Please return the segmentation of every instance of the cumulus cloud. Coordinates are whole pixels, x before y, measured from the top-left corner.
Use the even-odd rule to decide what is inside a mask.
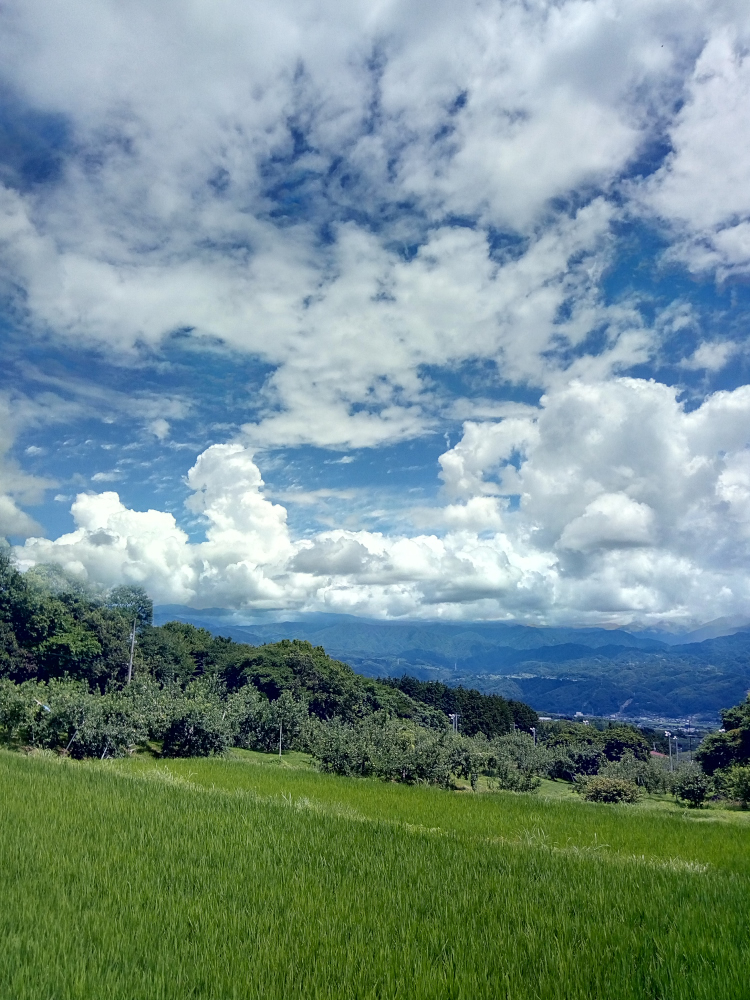
[[[417,436],[433,426],[442,402],[423,375],[424,366],[452,366],[477,357],[497,360],[501,379],[549,387],[560,373],[594,379],[648,359],[654,340],[634,311],[602,304],[597,283],[611,256],[610,223],[621,210],[611,198],[628,164],[667,127],[677,152],[654,185],[651,209],[676,218],[714,164],[712,136],[693,142],[691,114],[708,123],[720,104],[742,117],[745,65],[741,55],[721,55],[736,17],[732,5],[672,0],[475,4],[471,12],[417,1],[383,5],[225,3],[218,19],[211,4],[72,1],[57,9],[36,1],[3,5],[0,55],[9,85],[33,108],[61,116],[71,136],[55,184],[10,184],[0,192],[0,260],[31,326],[123,353],[159,343],[176,329],[216,337],[275,369],[265,388],[266,416],[246,430],[254,447],[308,442],[332,448],[366,447]],[[742,207],[745,187],[740,167],[707,225],[716,226]],[[604,348],[579,352],[594,329],[605,330]],[[671,109],[686,84],[694,96],[676,118]],[[720,93],[701,104],[713,65]]]
[[[617,266],[622,223],[658,224],[671,242],[666,258],[723,279],[750,264],[749,17],[733,0],[515,0],[457,5],[411,0],[386,4],[227,0],[222,5],[131,0],[7,0],[0,12],[0,65],[17,113],[45,118],[50,168],[32,176],[14,161],[0,162],[0,289],[23,332],[55,344],[88,346],[117,366],[151,363],[176,331],[197,351],[210,342],[268,373],[235,442],[205,448],[188,474],[190,513],[205,525],[205,541],[192,541],[170,513],[130,510],[115,492],[80,494],[72,506],[76,530],[53,541],[33,536],[18,552],[27,565],[50,559],[107,584],[126,579],[147,584],[158,600],[254,607],[319,608],[381,615],[522,616],[535,620],[730,614],[747,601],[748,387],[713,395],[688,413],[673,387],[620,375],[655,358],[665,337],[676,347],[678,371],[719,372],[742,347],[736,329],[730,339],[701,330],[699,312],[678,301],[651,320],[635,294],[605,294],[603,278]],[[268,500],[256,458],[275,448],[373,449],[436,432],[464,420],[461,441],[439,458],[446,503],[412,511],[415,534],[332,530],[300,539],[291,535],[284,507]],[[176,392],[123,391],[35,372],[53,405],[46,417],[26,404],[27,426],[66,412],[137,420],[147,437],[164,443],[192,406]],[[35,531],[21,507],[39,501],[47,483],[24,472],[10,454],[21,425],[14,415],[0,441],[0,531]],[[476,363],[491,373],[481,391],[444,387],[440,380]],[[301,502],[340,495],[324,486],[283,495]],[[494,398],[508,385],[541,405],[508,404]],[[114,480],[118,468],[87,472],[95,484]]]
[[[587,505],[583,513],[565,526],[557,544],[557,548],[583,552],[614,548],[624,548],[649,545],[655,541],[653,510],[646,504],[636,502],[624,493],[603,493]]]
[[[494,424],[466,423],[462,440],[441,458],[444,481],[454,496],[519,496],[518,511],[502,516],[507,530],[514,524],[514,537],[540,551],[554,555],[557,600],[583,608],[666,614],[700,614],[701,601],[705,608],[740,607],[747,598],[748,580],[744,567],[748,552],[736,540],[746,537],[744,472],[750,447],[750,388],[716,393],[690,413],[677,401],[675,389],[651,381],[619,379],[597,384],[574,383],[543,398],[540,412]]]
[[[723,277],[735,272],[745,272],[750,264],[750,160],[747,155],[747,138],[750,133],[750,59],[748,55],[750,20],[746,15],[719,27],[709,37],[687,82],[685,103],[669,130],[673,150],[664,165],[650,181],[644,192],[645,201],[654,211],[674,225],[679,239],[671,254],[685,261],[691,269],[716,271]]]
[[[124,581],[146,585],[158,600],[207,604],[224,602],[256,607],[275,606],[289,598],[274,577],[281,574],[292,551],[286,524],[286,510],[263,498],[260,473],[251,456],[240,444],[212,446],[200,455],[187,477],[192,490],[190,509],[206,520],[206,541],[193,544],[171,514],[155,510],[140,512],[125,508],[117,493],[79,494],[71,508],[77,529],[53,541],[38,537],[30,538],[17,551],[22,567],[43,562],[58,562],[71,572],[108,586]]]
[[[455,499],[443,507],[415,512],[426,527],[431,518],[436,531],[410,535],[335,529],[295,541],[287,526],[285,509],[265,499],[261,474],[249,451],[239,443],[212,446],[202,454],[188,474],[190,510],[206,519],[206,541],[191,542],[169,513],[128,511],[114,493],[79,495],[72,508],[77,530],[54,541],[32,537],[17,553],[23,565],[52,560],[107,585],[122,579],[144,582],[160,601],[346,611],[376,615],[444,617],[520,617],[535,621],[653,621],[666,617],[691,621],[740,611],[750,595],[750,387],[714,394],[689,413],[669,387],[649,381],[625,378],[597,384],[573,383],[548,395],[524,416],[486,424],[466,423],[462,440],[442,457],[443,476]]]

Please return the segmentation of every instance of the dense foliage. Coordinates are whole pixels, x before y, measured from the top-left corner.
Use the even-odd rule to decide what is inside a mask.
[[[538,721],[538,714],[526,704],[496,695],[483,695],[479,691],[458,686],[454,688],[438,682],[421,680],[405,675],[398,679],[389,679],[386,683],[400,690],[414,699],[434,707],[446,715],[458,714],[460,731],[469,737],[481,733],[489,737],[494,737],[511,731],[514,727],[528,732]]]
[[[636,784],[628,779],[603,776],[598,776],[584,779],[575,787],[586,801],[610,803],[632,803],[637,802],[643,793],[641,788]]]
[[[709,735],[702,743],[695,755],[706,774],[713,774],[736,765],[750,765],[750,695],[744,702],[721,712],[723,730]]]
[[[538,716],[527,706],[461,689],[451,703],[449,688],[418,685],[409,693],[407,679],[393,685],[363,677],[307,641],[287,639],[256,647],[212,635],[208,630],[175,621],[154,628],[152,603],[141,587],[119,586],[107,593],[93,593],[52,566],[20,574],[5,553],[0,553],[0,738],[5,744],[61,751],[73,757],[118,757],[149,741],[166,757],[222,754],[230,745],[260,750],[306,749],[318,755],[324,769],[446,784],[451,773],[475,778],[482,757],[464,737],[451,733],[447,710],[458,705],[463,726],[491,737],[510,732],[516,724],[531,725]],[[132,683],[127,683],[131,653],[134,667]]]
[[[107,593],[92,593],[54,567],[40,567],[21,575],[0,551],[0,741],[6,745],[54,750],[76,758],[125,756],[148,744],[164,757],[220,755],[232,746],[264,751],[310,751],[325,772],[376,777],[400,782],[445,785],[463,777],[475,788],[481,775],[492,788],[534,791],[542,775],[575,783],[583,790],[627,785],[648,793],[671,789],[679,799],[695,806],[718,792],[747,803],[750,768],[750,699],[723,712],[724,731],[709,735],[695,754],[697,763],[670,777],[650,753],[651,739],[634,727],[617,723],[590,725],[567,722],[541,722],[529,706],[497,696],[408,677],[384,681],[363,677],[310,642],[295,638],[253,647],[179,621],[153,627],[151,601],[138,586],[119,586]],[[458,732],[454,732],[448,718],[458,715]],[[134,679],[127,683],[131,654]]]
[[[713,782],[698,766],[692,764],[679,768],[672,778],[671,787],[676,798],[693,808],[701,806],[714,790]]]

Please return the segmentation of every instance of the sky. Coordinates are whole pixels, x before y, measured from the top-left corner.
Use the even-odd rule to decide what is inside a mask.
[[[380,618],[523,621],[532,624],[691,626],[750,607],[750,6],[728,0],[479,0],[466,4],[396,0],[210,0],[3,0],[0,16],[0,526],[22,568],[52,561],[97,587],[142,584],[157,602],[274,613],[337,612]]]

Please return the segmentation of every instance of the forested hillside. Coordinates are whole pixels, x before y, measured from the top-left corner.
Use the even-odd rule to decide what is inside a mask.
[[[453,689],[458,685],[530,703],[540,712],[605,716],[618,713],[624,716],[700,717],[710,724],[718,721],[720,709],[743,698],[750,685],[750,631],[679,644],[672,635],[669,643],[621,629],[536,627],[500,622],[414,622],[368,621],[345,615],[309,615],[295,621],[237,624],[234,614],[223,609],[195,610],[180,606],[156,608],[157,620],[166,621],[169,616],[245,642],[260,643],[273,642],[283,637],[304,639],[321,646],[365,675],[377,677],[400,676],[405,673],[420,680],[441,682]]]
[[[582,794],[635,800],[644,792],[672,787],[687,800],[730,789],[746,798],[747,704],[723,713],[729,732],[710,737],[698,755],[714,779],[695,768],[674,779],[651,755],[654,735],[623,724],[588,725],[544,722],[523,702],[411,677],[381,680],[363,677],[319,647],[297,637],[254,647],[181,621],[152,625],[153,607],[143,589],[123,585],[105,593],[91,593],[53,567],[41,567],[21,575],[0,552],[0,744],[51,751],[78,758],[126,756],[138,751],[169,758],[223,754],[231,747],[280,753],[294,748],[311,754],[322,771],[449,787],[461,777],[476,787],[481,775],[491,787],[532,792],[544,775],[573,783]],[[448,718],[458,716],[458,733]]]
[[[5,742],[27,742],[65,749],[76,756],[115,755],[155,738],[167,753],[218,752],[233,743],[265,749],[280,745],[284,749],[310,741],[315,722],[354,726],[375,717],[381,725],[400,722],[441,735],[449,732],[448,708],[467,715],[464,733],[492,738],[533,725],[538,716],[527,705],[463,689],[438,699],[423,686],[385,683],[358,675],[346,664],[329,657],[323,648],[295,638],[254,647],[178,621],[154,627],[152,603],[142,589],[124,585],[102,594],[91,593],[53,567],[41,567],[21,575],[6,554],[0,553],[0,677],[2,681],[2,725]]]

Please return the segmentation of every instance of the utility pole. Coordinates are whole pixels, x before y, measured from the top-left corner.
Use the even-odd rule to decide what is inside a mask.
[[[671,733],[665,730],[665,735],[668,739],[669,755],[669,767],[671,773],[673,771],[672,760],[672,752]]]
[[[279,747],[279,757],[281,763],[282,755],[282,729],[283,723],[280,719],[280,724]]]
[[[537,740],[537,732],[536,727],[530,727],[533,734],[534,741],[534,745],[536,746]]]
[[[127,682],[129,685],[132,678],[132,673],[134,654],[134,650],[136,638],[136,629],[137,619],[134,619],[131,637],[131,643]]]

